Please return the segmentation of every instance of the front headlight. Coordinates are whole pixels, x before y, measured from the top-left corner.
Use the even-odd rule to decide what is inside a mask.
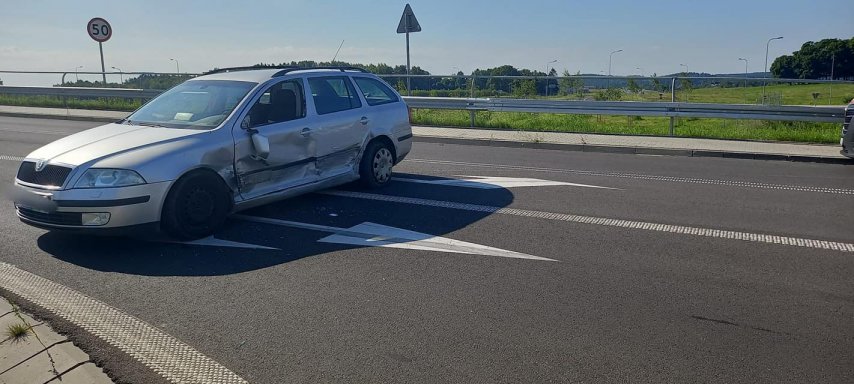
[[[145,180],[136,172],[131,170],[113,169],[88,169],[75,184],[75,188],[94,188],[119,187],[145,184]]]

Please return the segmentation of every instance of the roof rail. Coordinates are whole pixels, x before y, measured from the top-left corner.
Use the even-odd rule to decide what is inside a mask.
[[[244,67],[239,67],[219,68],[203,73],[203,75],[232,72],[241,71],[255,70],[276,69],[293,69],[299,67],[291,66],[242,66]]]
[[[319,66],[315,67],[289,67],[285,68],[278,72],[273,75],[273,77],[277,77],[282,76],[291,72],[297,71],[316,70],[338,70],[342,72],[349,71],[355,71],[364,73],[368,73],[368,71],[362,68],[351,66]]]

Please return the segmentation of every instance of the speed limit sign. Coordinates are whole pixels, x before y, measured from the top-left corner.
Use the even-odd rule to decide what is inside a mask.
[[[90,37],[94,40],[100,43],[109,40],[112,34],[112,29],[109,23],[105,19],[101,18],[93,18],[88,22],[87,27],[87,31]]]

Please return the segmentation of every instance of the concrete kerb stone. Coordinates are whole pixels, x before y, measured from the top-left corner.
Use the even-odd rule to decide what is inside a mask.
[[[714,151],[683,149],[639,147],[567,144],[553,143],[541,143],[465,138],[455,138],[431,136],[415,136],[414,140],[418,142],[424,142],[444,144],[471,145],[517,148],[525,148],[606,153],[654,155],[685,157],[707,157],[761,160],[826,163],[831,164],[854,164],[854,160],[842,158],[833,158],[813,156],[801,156],[778,154]]]

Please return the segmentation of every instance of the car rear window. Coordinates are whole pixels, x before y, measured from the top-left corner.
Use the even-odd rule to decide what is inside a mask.
[[[364,96],[368,104],[372,106],[396,102],[399,100],[396,94],[385,84],[381,81],[375,79],[362,77],[354,77],[354,79]]]

